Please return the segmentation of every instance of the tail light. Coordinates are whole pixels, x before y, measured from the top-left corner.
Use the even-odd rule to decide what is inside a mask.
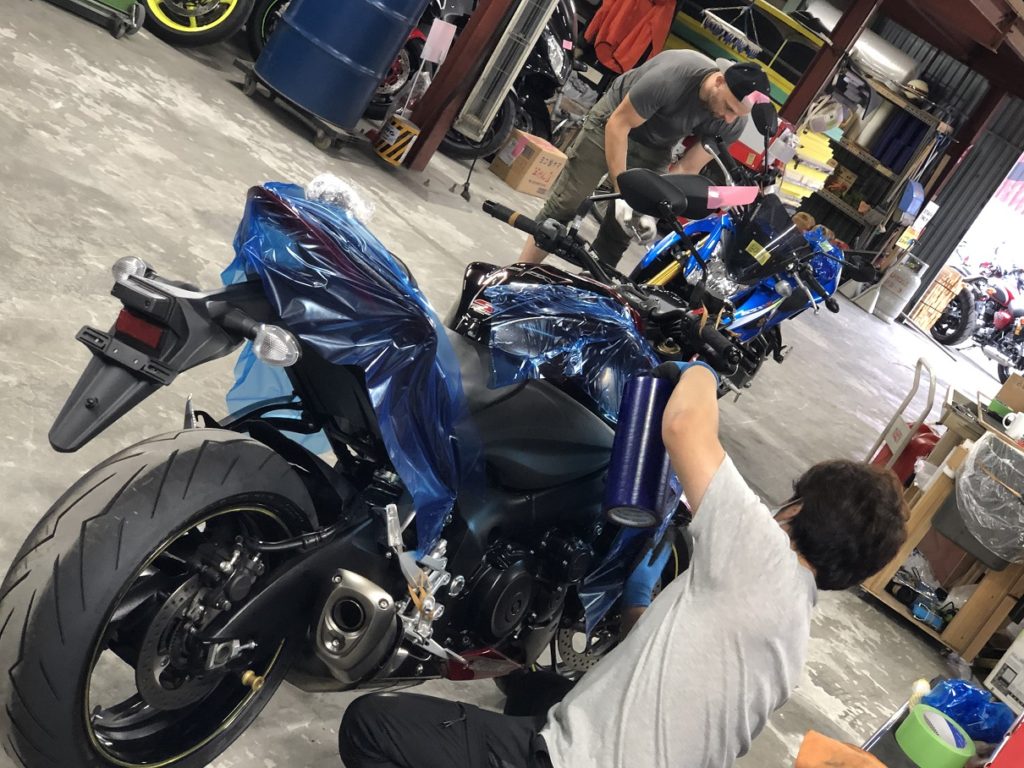
[[[151,349],[157,349],[163,337],[164,328],[126,309],[122,309],[115,323],[115,329],[116,333],[136,341]]]

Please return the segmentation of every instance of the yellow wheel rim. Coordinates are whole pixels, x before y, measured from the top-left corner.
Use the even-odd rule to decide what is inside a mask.
[[[193,33],[204,32],[215,28],[231,16],[239,0],[225,0],[218,6],[218,10],[223,9],[219,16],[210,21],[203,23],[196,17],[188,17],[188,23],[184,24],[169,15],[165,9],[167,4],[166,0],[146,0],[147,10],[165,26],[176,31],[187,33]],[[209,16],[214,15],[217,11],[210,11]]]

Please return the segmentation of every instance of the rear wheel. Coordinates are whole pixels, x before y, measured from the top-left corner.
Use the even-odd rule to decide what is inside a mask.
[[[250,15],[254,0],[146,0],[146,27],[162,40],[176,46],[189,47],[211,44],[225,40],[240,30]]]
[[[50,510],[23,545],[3,583],[0,605],[0,696],[5,704],[0,720],[4,751],[20,766],[98,768],[151,766],[197,768],[211,762],[252,722],[282,680],[301,639],[303,627],[275,627],[250,649],[235,649],[214,664],[211,647],[197,641],[205,625],[227,615],[275,561],[262,557],[254,561],[244,542],[250,537],[279,539],[310,528],[311,504],[302,482],[284,459],[258,442],[221,430],[191,430],[145,441],[109,459],[84,476]]]
[[[958,344],[968,339],[973,333],[977,323],[977,312],[973,294],[969,287],[965,287],[952,299],[944,312],[933,326],[930,332],[933,338],[942,345],[952,346]]]
[[[1001,384],[1005,383],[1013,372],[1013,370],[1006,366],[1000,364],[997,369],[998,379]]]

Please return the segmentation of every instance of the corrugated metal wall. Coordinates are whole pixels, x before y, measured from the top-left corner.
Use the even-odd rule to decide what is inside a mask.
[[[960,126],[968,118],[987,91],[988,83],[985,78],[950,56],[924,41],[916,35],[881,15],[872,26],[873,31],[898,48],[923,64],[923,68],[920,77],[929,84],[931,100],[943,108],[951,125]]]
[[[936,200],[939,209],[912,253],[929,265],[923,275],[922,289],[914,299],[918,298],[932,281],[983,208],[993,196],[1024,150],[1024,101],[1011,97],[966,157]]]

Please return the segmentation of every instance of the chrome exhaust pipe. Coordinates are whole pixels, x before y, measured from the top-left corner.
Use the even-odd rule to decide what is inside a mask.
[[[1011,369],[1015,367],[1014,362],[1004,353],[995,347],[989,346],[983,346],[982,351],[986,357],[997,362],[999,364],[1007,367]]]

